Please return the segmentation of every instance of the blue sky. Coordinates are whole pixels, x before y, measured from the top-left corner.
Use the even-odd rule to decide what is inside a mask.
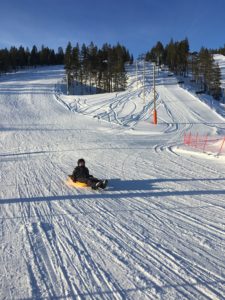
[[[17,46],[21,45],[30,47],[34,44],[39,47],[43,44],[52,48],[57,49],[59,45],[65,48],[68,41],[88,44],[93,41],[100,46],[105,42],[113,44],[119,42],[125,45],[135,56],[148,50],[159,40],[165,44],[172,38],[178,40],[188,37],[190,42],[191,50],[197,50],[202,46],[216,48],[225,45],[225,0],[219,0],[210,1],[204,0],[172,0],[119,0],[95,0],[92,1],[88,0],[41,0],[37,1],[27,0],[2,0],[0,6],[0,48],[9,47],[13,45]]]

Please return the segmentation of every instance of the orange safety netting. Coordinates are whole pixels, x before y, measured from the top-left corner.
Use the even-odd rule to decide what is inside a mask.
[[[185,133],[184,136],[184,145],[194,148],[203,152],[209,152],[214,153],[217,155],[225,154],[225,137],[212,137],[207,134],[203,136],[198,134],[199,133],[194,134],[190,132],[191,133]]]

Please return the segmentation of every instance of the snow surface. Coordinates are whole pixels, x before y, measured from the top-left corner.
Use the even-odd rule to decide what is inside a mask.
[[[225,136],[225,119],[193,94],[179,86],[174,77],[168,77],[166,72],[160,72],[157,78],[157,105],[159,125],[155,126],[152,122],[153,95],[152,90],[152,65],[146,65],[146,98],[144,103],[142,84],[143,65],[139,62],[137,83],[135,67],[129,67],[129,83],[127,91],[113,94],[66,96],[61,93],[61,81],[64,75],[63,67],[38,68],[7,75],[0,78],[0,160],[1,167],[0,180],[0,267],[0,299],[225,299],[225,164],[222,158],[193,155],[189,152],[182,151],[184,133],[190,131],[213,136]],[[65,184],[66,175],[71,173],[79,157],[85,158],[91,173],[98,177],[109,179],[109,188],[101,192],[84,189],[69,188]]]

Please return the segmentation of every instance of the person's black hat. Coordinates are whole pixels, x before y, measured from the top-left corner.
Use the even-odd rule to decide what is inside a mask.
[[[77,161],[77,165],[79,165],[81,163],[85,164],[85,160],[82,158]]]

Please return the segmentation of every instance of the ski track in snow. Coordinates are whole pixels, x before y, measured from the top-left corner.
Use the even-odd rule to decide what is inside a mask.
[[[151,123],[153,104],[152,77],[152,65],[146,65],[146,103],[141,86],[143,65],[138,63],[138,83],[134,66],[128,66],[128,89],[124,92],[84,96],[64,96],[60,90],[60,82],[64,75],[63,67],[46,67],[23,71],[2,77],[0,83],[0,102],[1,108],[0,139],[0,232],[1,250],[0,299],[7,299],[225,299],[225,170],[223,157],[209,159],[181,153],[175,149],[182,146],[184,133],[192,131],[212,135],[225,133],[224,119],[196,97],[177,85],[175,77],[168,77],[166,72],[161,71],[157,77],[157,107],[159,124],[155,126]],[[85,189],[73,189],[65,185],[66,176],[73,170],[79,157],[84,157],[92,174],[98,177],[109,179],[109,187],[102,192]]]

